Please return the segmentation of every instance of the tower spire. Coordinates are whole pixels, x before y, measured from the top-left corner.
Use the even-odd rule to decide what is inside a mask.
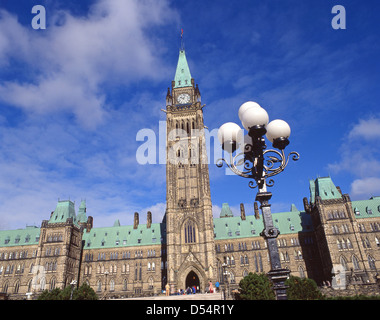
[[[193,86],[192,85],[191,79],[192,79],[189,67],[187,61],[185,53],[185,50],[181,48],[179,55],[176,71],[174,81],[174,88],[187,87]]]

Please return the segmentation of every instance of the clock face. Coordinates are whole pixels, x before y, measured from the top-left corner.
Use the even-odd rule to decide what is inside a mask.
[[[190,101],[190,95],[186,93],[183,93],[179,95],[177,99],[178,103],[182,104],[189,103]]]

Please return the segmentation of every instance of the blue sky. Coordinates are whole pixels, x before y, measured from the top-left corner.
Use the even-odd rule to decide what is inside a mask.
[[[160,222],[164,213],[166,197],[165,165],[138,165],[135,152],[142,142],[136,141],[136,133],[143,128],[153,129],[158,135],[159,121],[165,120],[164,112],[166,91],[174,77],[180,42],[180,28],[184,29],[185,48],[191,72],[201,91],[206,125],[211,131],[228,121],[238,122],[237,108],[245,101],[254,100],[268,111],[270,119],[280,118],[288,122],[293,130],[287,151],[297,151],[301,155],[299,162],[290,162],[287,169],[274,179],[272,211],[288,211],[292,203],[302,210],[302,197],[309,197],[309,179],[330,175],[335,183],[353,199],[366,199],[373,195],[380,195],[380,165],[378,143],[380,137],[379,82],[380,26],[378,1],[319,1],[315,0],[261,1],[93,1],[14,1],[0,0],[0,229],[23,228],[49,218],[59,199],[72,199],[78,206],[81,200],[86,198],[88,215],[93,215],[95,226],[111,226],[116,218],[124,225],[133,223],[133,212],[138,211],[144,224],[147,210],[152,211],[154,222]],[[225,170],[216,167],[210,153],[210,184],[215,216],[219,214],[222,203],[228,202],[237,215],[240,202],[245,203],[247,213],[251,215],[256,191],[249,188],[247,179],[225,174]],[[33,30],[31,9],[36,3],[46,7],[47,26],[45,30]],[[346,30],[333,30],[331,8],[338,3],[346,8]]]

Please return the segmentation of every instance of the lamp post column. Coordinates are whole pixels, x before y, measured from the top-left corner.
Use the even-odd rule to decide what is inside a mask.
[[[264,192],[260,191],[256,196],[256,201],[259,201],[261,205],[262,215],[263,217],[264,229],[261,234],[267,242],[267,245],[270,259],[271,269],[268,273],[268,275],[271,280],[273,284],[273,288],[275,292],[277,300],[287,300],[286,290],[287,286],[285,286],[284,281],[288,278],[290,271],[286,269],[281,268],[280,256],[279,255],[277,243],[277,238],[279,234],[279,230],[274,226],[269,201],[272,197],[272,193],[268,192]]]
[[[227,264],[225,263],[222,264],[223,280],[223,299],[226,300],[226,290],[227,280],[228,282],[227,277],[227,272],[226,270]]]

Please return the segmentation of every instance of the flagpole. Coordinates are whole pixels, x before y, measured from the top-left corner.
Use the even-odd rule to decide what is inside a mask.
[[[183,33],[183,30],[181,27],[181,46],[180,50],[183,51],[184,49]]]

